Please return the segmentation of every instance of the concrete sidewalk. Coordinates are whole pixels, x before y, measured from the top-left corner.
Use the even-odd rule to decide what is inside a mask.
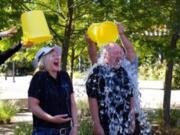
[[[20,101],[18,105],[23,106],[21,105],[22,103],[26,109],[27,107],[27,93],[29,86],[30,81],[32,77],[33,76],[25,76],[23,77],[17,77],[15,78],[16,82],[14,84],[12,77],[8,77],[7,81],[6,79],[5,81],[4,77],[0,77],[0,100],[14,99],[18,101]],[[139,84],[141,95],[141,103],[143,108],[149,108],[153,109],[158,108],[162,108],[163,98],[163,93],[164,95],[163,88],[163,81],[145,81],[141,80],[140,79]],[[83,99],[87,100],[87,98],[85,90],[85,80],[81,79],[74,79],[73,83],[76,99]],[[32,113],[28,112],[24,112],[26,113],[19,113],[14,117],[11,120],[12,123],[15,124],[19,122],[32,122]],[[179,96],[180,94],[180,90],[175,90],[177,91],[172,91],[171,96],[171,106],[175,105],[176,107],[180,108],[180,100]],[[5,125],[4,127],[0,127],[1,133],[0,131],[0,135],[14,135],[12,127],[8,127],[13,125]]]
[[[7,81],[6,79],[5,81],[4,77],[0,77],[0,99],[27,99],[27,93],[32,76],[24,76],[22,77],[17,77],[15,78],[16,82],[14,84],[12,80],[13,80],[12,77],[8,77]],[[139,86],[141,94],[142,107],[149,108],[157,108],[162,107],[164,93],[163,90],[163,81],[146,81],[140,80],[139,82]],[[74,82],[73,83],[75,95],[77,100],[80,99],[87,99],[85,88],[85,79],[76,79],[72,81]],[[177,91],[172,91],[171,96],[171,105],[173,105],[180,106],[180,100],[179,96],[180,94],[180,90],[175,90]]]

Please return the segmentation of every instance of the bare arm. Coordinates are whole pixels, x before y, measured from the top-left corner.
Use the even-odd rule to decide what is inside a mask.
[[[28,107],[33,114],[39,118],[46,121],[54,123],[62,123],[67,122],[71,120],[71,118],[63,118],[67,116],[67,114],[53,116],[45,112],[39,105],[40,101],[38,99],[31,97],[29,97],[28,100]]]
[[[17,33],[16,27],[13,27],[8,30],[1,32],[0,33],[0,37],[10,37],[14,35],[16,33]]]
[[[119,33],[120,37],[120,39],[122,43],[126,50],[127,55],[126,53],[126,55],[128,60],[132,62],[136,57],[136,54],[132,44],[126,36],[124,32],[124,29],[121,23],[117,23]]]
[[[131,107],[131,116],[132,120],[131,127],[132,132],[134,132],[136,124],[135,126],[135,117],[134,104],[134,97],[131,97],[130,101]]]
[[[88,53],[92,64],[95,64],[97,61],[97,56],[96,43],[91,40],[86,34],[85,37],[88,44]]]
[[[78,126],[77,113],[77,109],[75,101],[74,94],[71,94],[71,112],[73,124],[74,127],[77,127]]]
[[[89,98],[89,103],[90,111],[93,122],[94,131],[94,135],[104,135],[104,131],[100,123],[99,115],[98,110],[99,110],[98,107],[97,100],[94,98]]]
[[[71,126],[73,126],[71,130],[70,135],[78,135],[78,129],[77,131],[78,125],[77,112],[76,102],[75,101],[74,94],[71,94],[71,113],[73,125]]]

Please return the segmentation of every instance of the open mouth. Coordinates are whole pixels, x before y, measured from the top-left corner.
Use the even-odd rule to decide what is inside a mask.
[[[59,66],[59,62],[55,62],[53,63],[55,66]]]

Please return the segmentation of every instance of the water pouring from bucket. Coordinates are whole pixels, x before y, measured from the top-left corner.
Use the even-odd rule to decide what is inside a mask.
[[[23,42],[33,42],[31,43],[36,44],[51,40],[53,38],[51,34],[50,33],[45,17],[43,12],[39,10],[36,10],[32,11],[26,12],[21,15],[22,28],[23,32],[23,36],[22,38]]]

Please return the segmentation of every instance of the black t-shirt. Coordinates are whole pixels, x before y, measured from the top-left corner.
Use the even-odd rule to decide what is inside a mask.
[[[132,84],[131,84],[127,73],[124,69],[124,68],[120,67],[116,69],[115,68],[111,68],[104,66],[98,66],[93,69],[93,70],[91,74],[90,74],[86,83],[86,88],[88,97],[97,99],[98,105],[99,116],[101,124],[104,130],[106,135],[123,135],[121,134],[127,135],[129,130],[130,122],[129,118],[130,112],[130,99],[133,95],[133,89]]]
[[[47,71],[45,72],[40,71],[35,74],[32,79],[30,85],[28,92],[28,97],[33,97],[39,100],[40,102],[40,106],[44,111],[53,116],[55,115],[64,114],[68,114],[70,118],[71,116],[71,105],[70,96],[73,92],[73,88],[69,75],[68,76],[67,72],[63,71],[58,72],[57,77],[55,80]],[[61,124],[56,124],[45,121],[33,115],[33,126],[36,127],[41,127],[56,128],[60,128],[70,126],[70,122],[65,123]]]

